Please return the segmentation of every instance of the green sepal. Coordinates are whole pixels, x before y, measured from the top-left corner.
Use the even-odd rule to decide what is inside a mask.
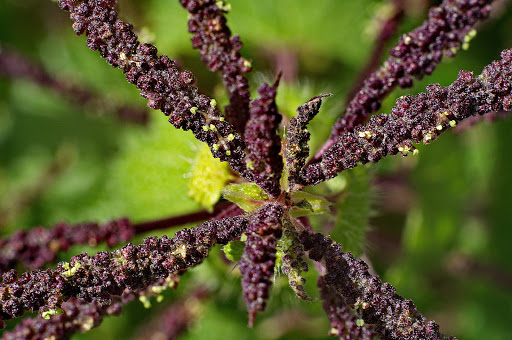
[[[223,250],[226,256],[229,260],[233,262],[237,262],[240,261],[245,248],[245,242],[241,241],[232,241],[223,247]]]
[[[330,207],[332,203],[326,199],[320,196],[315,195],[302,191],[297,192],[293,193],[291,198],[293,205],[290,213],[292,217],[298,217],[310,215],[314,215],[326,213],[330,211]]]
[[[229,185],[222,190],[222,194],[224,198],[234,203],[244,210],[244,211],[251,212],[257,209],[263,205],[268,198],[268,195],[257,185],[253,183],[243,183],[239,184],[233,184]]]

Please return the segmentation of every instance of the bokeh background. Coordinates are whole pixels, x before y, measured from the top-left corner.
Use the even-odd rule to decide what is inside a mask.
[[[125,82],[122,74],[85,47],[85,38],[75,36],[68,16],[51,0],[0,0],[0,49],[14,51],[42,66],[48,73],[64,82],[78,85],[94,94],[94,105],[80,105],[47,86],[41,86],[24,77],[11,77],[0,74],[0,236],[35,226],[51,226],[60,221],[72,222],[101,221],[128,215],[133,221],[145,221],[193,212],[203,208],[188,195],[188,186],[200,144],[187,132],[175,130],[160,112],[149,111],[133,86]],[[512,150],[509,145],[512,121],[505,118],[491,123],[484,121],[444,134],[413,157],[394,157],[346,174],[314,190],[318,193],[340,190],[344,193],[338,207],[338,220],[322,216],[314,219],[316,229],[326,231],[334,225],[333,238],[364,257],[383,279],[393,284],[401,295],[412,299],[424,315],[437,321],[443,332],[465,339],[510,339],[510,320],[512,316],[512,251],[511,194]],[[254,71],[250,76],[253,91],[264,81],[273,81],[278,70],[285,71],[285,80],[278,91],[279,110],[288,117],[294,114],[295,108],[319,93],[333,93],[311,126],[314,147],[329,135],[329,127],[343,109],[346,99],[371,55],[379,28],[393,8],[389,1],[293,0],[231,0],[232,11],[227,15],[229,27],[243,39],[243,56],[253,61]],[[80,339],[134,339],[168,305],[199,287],[208,288],[212,293],[194,306],[197,319],[181,339],[327,339],[328,324],[319,301],[305,302],[296,298],[282,275],[277,275],[267,311],[257,317],[255,327],[249,330],[237,267],[222,260],[221,250],[217,248],[207,262],[186,274],[176,291],[164,292],[164,300],[146,310],[139,301],[129,304],[122,316],[108,318],[101,327],[75,338]],[[208,73],[191,47],[186,25],[187,15],[176,0],[122,0],[118,6],[122,17],[133,23],[141,39],[151,42],[197,76],[199,88],[222,103],[227,102],[217,74]],[[433,75],[415,83],[414,89],[394,91],[380,111],[388,112],[398,96],[423,91],[427,83],[451,84],[460,68],[478,73],[504,49],[512,47],[512,10],[509,1],[497,1],[490,19],[478,27],[478,34],[467,51],[461,51],[456,58],[445,58]],[[426,17],[426,9],[436,1],[406,0],[404,16],[386,51],[400,35],[420,24]],[[121,105],[150,115],[146,125],[119,120],[112,112]],[[93,254],[105,247],[75,247],[61,256],[62,260],[83,251]],[[315,298],[315,272],[311,266],[307,290]],[[149,235],[173,234],[174,229],[153,232]]]

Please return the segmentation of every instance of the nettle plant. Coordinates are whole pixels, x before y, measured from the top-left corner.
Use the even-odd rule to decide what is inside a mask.
[[[401,37],[381,66],[366,75],[351,97],[345,111],[333,126],[330,136],[314,155],[310,153],[308,126],[330,94],[318,94],[299,107],[291,119],[283,119],[276,102],[281,76],[259,86],[256,98],[252,98],[246,73],[252,70],[251,62],[241,56],[242,42],[227,27],[225,15],[231,8],[225,1],[203,0],[180,0],[181,5],[189,12],[188,26],[193,47],[198,50],[202,61],[211,71],[220,72],[227,94],[228,105],[221,109],[216,100],[202,93],[196,86],[196,79],[190,71],[183,70],[169,57],[159,55],[155,46],[139,41],[132,25],[118,17],[115,0],[58,0],[58,6],[70,13],[75,33],[87,36],[87,47],[98,52],[111,66],[121,69],[128,82],[135,85],[150,108],[162,111],[174,127],[189,131],[210,149],[199,149],[190,184],[190,194],[210,210],[154,222],[132,223],[126,217],[102,224],[88,223],[73,226],[62,223],[51,228],[19,232],[0,241],[0,269],[3,275],[1,290],[1,325],[30,311],[38,311],[40,315],[25,319],[12,330],[3,333],[5,339],[65,339],[100,325],[104,316],[120,314],[122,305],[137,298],[148,306],[150,299],[177,285],[180,278],[188,269],[202,263],[215,245],[224,245],[225,259],[237,263],[250,326],[257,324],[256,315],[264,312],[276,274],[286,276],[291,288],[300,299],[311,300],[304,276],[312,264],[316,267],[318,294],[331,326],[329,334],[344,339],[435,339],[452,338],[441,333],[438,325],[420,314],[413,302],[398,295],[395,288],[372,273],[367,264],[325,234],[316,231],[316,215],[333,213],[333,204],[343,193],[343,186],[324,197],[308,189],[343,174],[346,170],[377,162],[389,155],[416,155],[418,143],[427,144],[468,118],[512,110],[512,50],[502,51],[500,59],[486,66],[478,77],[462,70],[450,86],[428,85],[425,92],[400,97],[389,114],[377,114],[384,99],[397,87],[410,88],[414,79],[430,75],[445,56],[454,57],[475,35],[475,25],[490,14],[492,0],[447,0],[429,10],[428,19],[419,27]],[[56,260],[58,254],[73,245],[106,243],[110,246],[122,244],[143,232],[204,220],[203,224],[176,232],[173,236],[151,237],[136,245],[129,243],[118,250],[78,255],[52,269],[40,269]],[[165,325],[159,336],[174,338],[186,330],[198,312],[188,303],[182,301],[175,304],[160,321]],[[20,58],[3,51],[2,62],[18,77],[22,71]],[[397,5],[396,14],[389,19],[385,39],[392,35],[403,9]],[[196,302],[216,292],[198,289],[191,294]],[[35,81],[50,83],[42,74],[35,78],[33,70],[30,75]],[[20,275],[14,268],[30,268]]]

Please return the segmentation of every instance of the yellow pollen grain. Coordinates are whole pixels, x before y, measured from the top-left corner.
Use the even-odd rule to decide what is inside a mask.
[[[436,129],[440,131],[441,129],[442,131],[443,127],[440,123],[440,125],[438,125],[437,124]]]
[[[210,106],[215,107],[217,104],[216,100],[214,99],[213,98],[210,102]]]
[[[449,123],[449,124],[451,127],[455,127],[457,124],[457,122],[455,120],[451,120]]]
[[[186,245],[183,244],[181,245],[177,248],[175,252],[183,258],[185,258],[187,254],[187,249]]]
[[[86,320],[82,321],[80,328],[84,332],[88,331],[93,328],[94,324],[94,320],[93,317],[87,317]]]

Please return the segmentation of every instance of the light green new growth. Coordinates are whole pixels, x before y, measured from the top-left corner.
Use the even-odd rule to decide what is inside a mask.
[[[191,170],[191,176],[188,188],[188,195],[205,208],[211,211],[220,198],[222,189],[232,177],[230,172],[228,163],[223,163],[213,157],[208,147],[205,145],[199,149],[199,150]]]

